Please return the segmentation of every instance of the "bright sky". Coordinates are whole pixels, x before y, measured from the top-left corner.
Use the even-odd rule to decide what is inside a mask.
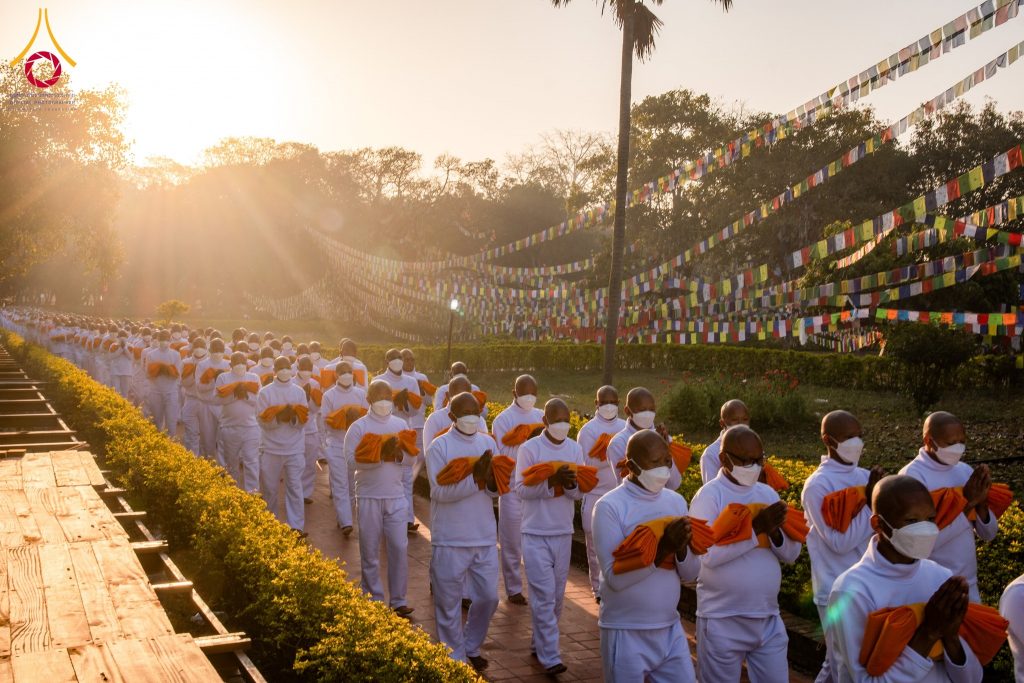
[[[134,141],[137,162],[159,154],[192,163],[203,149],[225,136],[255,135],[312,143],[324,151],[399,144],[422,152],[428,164],[438,153],[449,152],[467,159],[504,158],[556,128],[614,131],[617,124],[620,34],[592,0],[576,0],[566,9],[554,9],[548,0],[294,0],[140,0],[136,2],[51,0],[48,5],[53,34],[78,65],[72,72],[77,87],[100,87],[115,81],[125,88],[130,102],[125,131]],[[782,113],[873,64],[972,7],[981,0],[866,0],[824,3],[819,0],[738,0],[727,15],[711,0],[668,0],[657,12],[665,22],[653,60],[634,68],[634,100],[681,86],[707,92],[727,102],[742,100],[751,108]],[[901,116],[1024,39],[1024,16],[1018,17],[876,93],[868,99],[885,118]],[[32,35],[38,4],[13,0],[0,9],[0,54],[13,59]],[[995,97],[1002,109],[1024,109],[1024,64],[1022,60],[971,92],[967,99],[976,105]],[[44,27],[34,48],[50,49]]]

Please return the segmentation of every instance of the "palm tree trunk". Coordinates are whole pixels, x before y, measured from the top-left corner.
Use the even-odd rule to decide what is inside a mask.
[[[612,250],[606,314],[603,383],[612,384],[615,365],[615,347],[618,335],[626,219],[626,201],[627,197],[630,131],[631,83],[634,42],[633,38],[634,26],[632,12],[627,12],[623,22],[623,41],[622,46],[617,170]]]

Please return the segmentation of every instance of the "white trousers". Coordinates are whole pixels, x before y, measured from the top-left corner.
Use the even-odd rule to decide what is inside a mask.
[[[415,515],[413,501],[413,491],[414,483],[420,472],[424,464],[425,458],[425,453],[423,447],[423,428],[416,428],[416,443],[417,447],[420,451],[421,455],[413,460],[412,466],[408,467],[403,470],[403,478],[409,510],[409,516],[408,523],[411,524],[415,523]]]
[[[255,425],[250,427],[240,426],[233,426],[221,427],[219,431],[221,442],[221,451],[225,467],[236,483],[247,492],[259,492],[260,488],[259,428]]]
[[[353,522],[353,510],[349,484],[349,468],[344,459],[343,448],[344,433],[339,440],[331,436],[327,442],[326,456],[328,463],[328,473],[332,500],[335,510],[338,524],[343,527],[352,526]]]
[[[600,565],[593,539],[592,525],[593,517],[593,509],[596,502],[603,494],[588,494],[584,495],[581,507],[581,519],[585,538],[589,575],[592,591],[596,598],[599,594],[599,590],[601,575]]]
[[[450,647],[454,659],[465,662],[469,656],[479,656],[492,617],[497,607],[498,556],[496,545],[478,547],[433,546],[430,571],[438,639]],[[465,625],[463,627],[461,603],[463,597],[469,597],[472,601]]]
[[[202,402],[197,398],[189,395],[185,395],[180,418],[184,428],[182,442],[184,446],[198,456],[202,455],[202,450],[200,440],[200,413],[202,409]]]
[[[153,421],[157,428],[162,430],[173,438],[176,434],[179,417],[179,397],[177,387],[166,391],[161,391],[151,388],[149,395],[150,410],[153,417]]]
[[[502,573],[507,597],[523,592],[523,588],[521,571],[522,557],[522,535],[521,531],[522,503],[516,491],[511,491],[499,497],[498,537],[500,546],[500,556]]]
[[[742,666],[745,659],[750,683],[775,683],[789,680],[787,653],[788,647],[788,636],[780,616],[774,615],[769,617],[725,617],[715,618],[697,617],[697,672],[701,683],[730,683],[740,681]]]
[[[687,641],[681,623],[677,621],[670,627],[646,630],[600,628],[601,650],[605,683],[693,683],[696,679]]]
[[[301,452],[288,455],[270,454],[264,452],[260,454],[261,493],[270,510],[280,519],[278,500],[278,490],[283,474],[285,489],[285,516],[283,520],[291,529],[304,530],[304,508],[302,492],[302,476],[304,460]]]
[[[834,679],[831,673],[829,657],[829,651],[831,648],[828,642],[827,632],[824,629],[826,622],[827,606],[823,605],[815,605],[818,612],[823,631],[823,636],[826,643],[826,655],[821,668],[815,679],[815,683],[833,683]]]
[[[522,549],[528,584],[532,626],[532,645],[542,666],[549,668],[561,662],[558,622],[561,616],[570,562],[572,535],[540,536],[523,533],[522,538]]]
[[[387,559],[389,606],[393,608],[405,606],[408,580],[408,560],[407,505],[404,497],[383,499],[361,497],[358,502],[359,541],[361,568],[361,588],[375,600],[385,602],[383,583],[380,576],[380,545],[384,542]]]
[[[112,375],[113,387],[117,392],[121,396],[127,400],[130,400],[131,376],[129,375]]]
[[[200,451],[203,456],[216,462],[222,466],[226,466],[219,447],[219,434],[220,406],[210,402],[200,400],[198,412],[199,438]]]
[[[312,498],[315,486],[317,467],[317,462],[321,453],[321,447],[320,438],[318,432],[305,432],[304,437],[304,468],[302,480],[303,484],[303,498]]]

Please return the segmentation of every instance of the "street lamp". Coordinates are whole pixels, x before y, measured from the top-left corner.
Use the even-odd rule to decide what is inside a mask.
[[[451,351],[453,330],[454,320],[454,316],[459,306],[459,301],[453,297],[450,302],[449,317],[449,324],[447,348],[446,372],[450,375],[451,361]]]

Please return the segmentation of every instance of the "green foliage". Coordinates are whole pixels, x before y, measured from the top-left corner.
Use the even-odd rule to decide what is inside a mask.
[[[731,399],[742,399],[750,410],[752,418],[751,426],[756,430],[783,427],[800,427],[812,421],[813,417],[804,397],[794,391],[800,382],[782,370],[771,370],[758,377],[748,379],[739,374],[727,375],[720,373],[709,378],[687,373],[683,380],[672,387],[660,401],[657,412],[671,430],[715,430],[719,425],[719,411],[722,404]]]
[[[951,383],[958,368],[972,357],[975,347],[974,339],[965,331],[928,324],[903,324],[890,327],[886,336],[885,353],[897,362],[898,388],[913,401],[919,413],[923,415],[926,410],[937,403]]]
[[[131,405],[70,363],[24,341],[15,335],[0,331],[4,346],[19,359],[32,375],[51,382],[46,393],[83,438],[103,454],[106,463],[163,530],[172,548],[192,548],[200,575],[198,582],[217,581],[225,588],[218,608],[226,610],[253,639],[252,657],[269,680],[364,681],[479,681],[479,677],[467,666],[452,660],[445,646],[433,643],[424,631],[413,628],[384,605],[370,600],[346,575],[339,565],[299,540],[295,534],[271,514],[258,496],[241,491],[220,467],[195,456],[158,430]]]
[[[163,321],[163,325],[169,325],[175,318],[188,313],[191,307],[186,303],[177,299],[170,299],[159,304],[156,309],[156,313]]]

